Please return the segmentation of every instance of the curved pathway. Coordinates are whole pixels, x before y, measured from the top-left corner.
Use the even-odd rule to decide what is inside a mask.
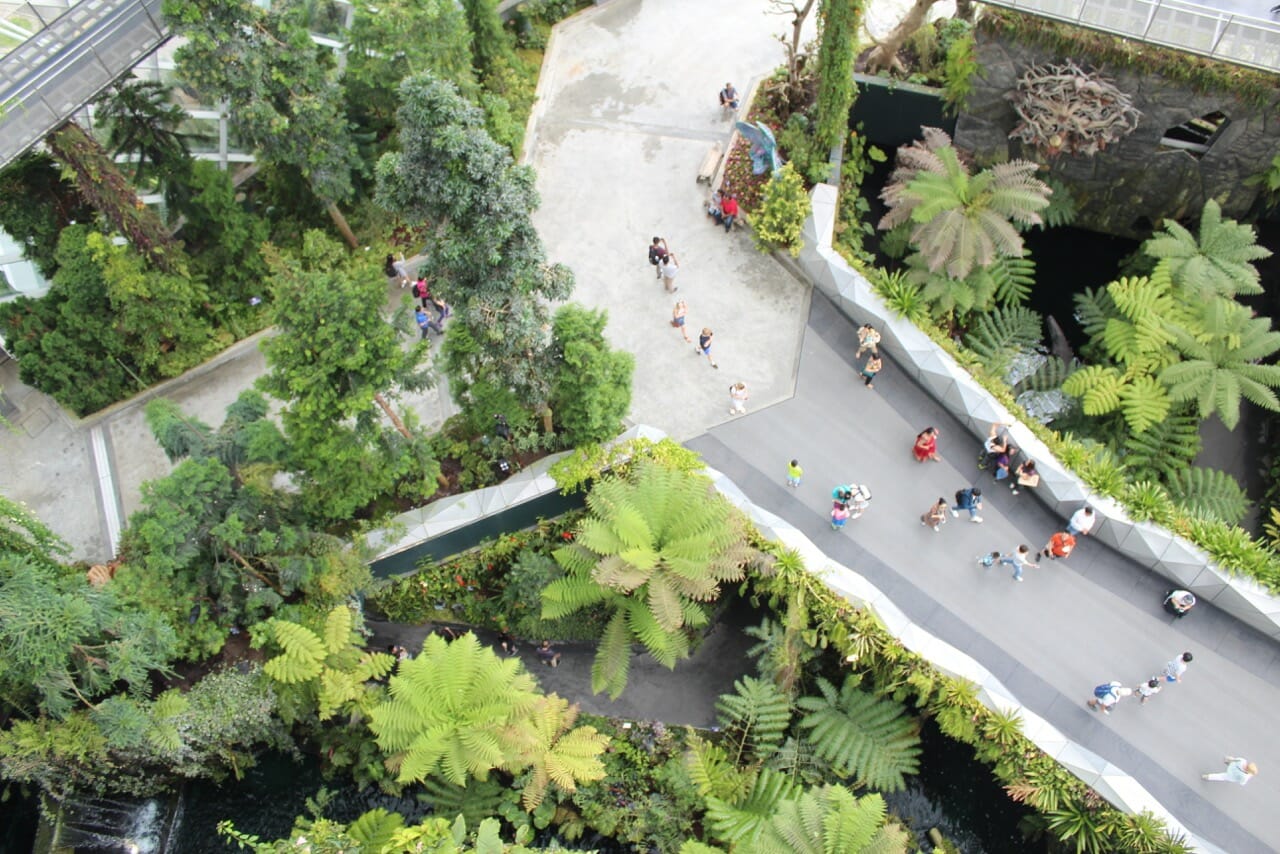
[[[978,443],[890,363],[870,392],[853,376],[854,325],[743,236],[714,229],[700,211],[705,192],[693,179],[709,142],[727,140],[728,128],[715,105],[715,93],[727,78],[743,89],[782,61],[776,34],[789,22],[764,14],[764,0],[613,0],[560,26],[548,52],[528,149],[545,202],[536,219],[552,257],[578,273],[577,301],[609,309],[611,343],[638,354],[632,417],[683,439],[738,484],[754,502],[792,523],[842,563],[864,574],[922,627],[981,661],[1029,707],[1074,740],[1128,772],[1195,833],[1232,854],[1269,851],[1280,824],[1280,742],[1267,731],[1272,711],[1280,706],[1280,646],[1206,605],[1177,623],[1159,609],[1166,582],[1096,542],[1085,540],[1069,563],[1048,563],[1015,585],[1005,569],[980,570],[972,558],[982,551],[1041,545],[1061,522],[1029,494],[1016,497],[992,487],[982,526],[954,519],[937,535],[917,522],[929,502],[973,481]],[[642,251],[654,233],[667,237],[683,263],[680,294],[689,300],[691,325],[715,328],[719,370],[712,370],[668,325],[672,300],[655,281]],[[1171,686],[1145,706],[1127,700],[1108,718],[1091,713],[1084,704],[1095,684],[1113,679],[1136,685],[1185,649],[1196,653],[1185,683]],[[842,534],[831,533],[826,520],[831,485],[852,479],[872,485],[872,509]],[[1248,755],[1262,769],[1247,788],[1200,782],[1226,753]],[[941,428],[944,463],[920,466],[908,454],[914,433],[931,423]],[[727,384],[740,380],[750,388],[749,415],[733,420],[728,414]],[[785,461],[798,456],[809,475],[800,490],[785,487]]]

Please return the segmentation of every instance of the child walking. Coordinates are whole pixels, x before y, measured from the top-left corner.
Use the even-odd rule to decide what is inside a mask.
[[[792,459],[787,467],[787,485],[793,488],[798,488],[801,483],[803,471],[797,460]]]

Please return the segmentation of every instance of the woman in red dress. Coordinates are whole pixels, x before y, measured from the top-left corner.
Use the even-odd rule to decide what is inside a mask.
[[[933,427],[929,427],[917,435],[912,451],[914,456],[919,463],[930,460],[940,462],[941,458],[937,453],[937,444],[938,430]]]

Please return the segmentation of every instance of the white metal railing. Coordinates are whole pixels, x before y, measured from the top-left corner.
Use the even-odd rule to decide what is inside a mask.
[[[1219,7],[1178,0],[981,0],[988,4],[1077,25],[1146,43],[1173,48],[1244,66],[1271,72],[1280,72],[1280,20],[1263,18],[1275,0],[1250,0],[1245,8],[1250,14],[1239,12],[1234,6],[1242,0],[1220,0]]]

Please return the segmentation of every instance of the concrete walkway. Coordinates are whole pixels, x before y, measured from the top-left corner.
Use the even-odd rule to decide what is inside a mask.
[[[704,191],[693,179],[709,142],[728,139],[714,96],[727,78],[741,89],[779,64],[781,19],[763,15],[763,1],[612,0],[561,25],[548,52],[530,153],[544,202],[536,219],[553,259],[570,264],[579,278],[574,300],[609,309],[612,344],[638,354],[632,417],[680,437],[738,484],[754,502],[790,521],[846,565],[861,571],[926,629],[982,661],[1031,708],[1074,739],[1135,777],[1193,831],[1230,852],[1267,852],[1280,824],[1280,745],[1267,731],[1271,711],[1280,706],[1280,648],[1206,605],[1176,624],[1160,610],[1164,581],[1088,539],[1068,564],[1050,562],[1018,584],[1005,569],[980,570],[972,560],[979,552],[1042,546],[1060,522],[1030,495],[1013,496],[992,486],[983,526],[956,519],[936,535],[917,520],[930,502],[974,481],[977,444],[924,393],[887,366],[873,392],[863,388],[852,366],[854,326],[741,235],[726,236],[701,214]],[[672,303],[645,262],[644,247],[655,233],[669,239],[683,266],[680,295],[689,300],[691,327],[713,327],[720,370],[712,370],[667,324]],[[1172,685],[1143,707],[1129,700],[1105,719],[1084,707],[1094,685],[1114,679],[1136,686],[1186,649],[1197,656],[1183,684]],[[875,494],[872,509],[842,535],[830,532],[826,517],[831,486],[852,479],[870,484]],[[1224,754],[1247,755],[1263,769],[1247,788],[1200,782],[1199,774],[1218,769]],[[941,429],[944,464],[917,465],[908,452],[915,433],[932,423]],[[750,414],[733,421],[728,414],[727,384],[740,380],[751,389]],[[785,488],[784,465],[799,456],[810,476],[799,492]]]

